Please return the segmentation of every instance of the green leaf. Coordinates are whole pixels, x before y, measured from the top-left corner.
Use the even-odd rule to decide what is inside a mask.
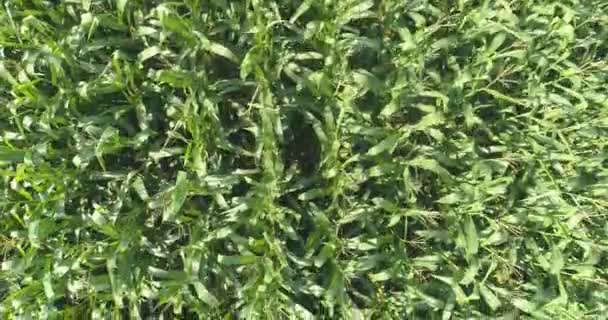
[[[196,280],[193,284],[196,293],[200,300],[210,306],[213,307],[218,306],[219,302],[215,296],[210,293],[207,289],[201,282],[197,281]]]
[[[231,256],[219,255],[218,257],[218,261],[220,264],[229,265],[244,265],[253,264],[257,262],[258,261],[258,257],[254,255],[247,255]]]
[[[161,20],[162,26],[168,31],[172,32],[180,36],[186,43],[191,44],[195,43],[195,38],[192,32],[192,28],[191,21],[177,16],[172,14],[163,14]]]
[[[519,99],[513,98],[493,89],[485,88],[480,90],[483,91],[491,95],[500,100],[503,100],[514,104],[517,105],[525,106],[527,104],[526,103]]]
[[[486,55],[490,55],[496,51],[504,42],[506,38],[506,34],[502,32],[500,32],[494,36],[491,42],[486,51]]]
[[[128,0],[116,0],[118,12],[120,17],[122,17],[124,14],[126,6],[128,2]]]
[[[289,20],[289,22],[293,24],[297,19],[310,9],[313,3],[313,0],[304,0],[299,6],[292,16]]]
[[[166,83],[176,88],[184,88],[192,86],[194,82],[194,75],[189,72],[177,70],[162,70],[156,73],[156,80],[163,83]]]
[[[171,193],[171,200],[168,207],[164,210],[163,217],[163,221],[170,221],[174,219],[177,215],[181,209],[188,195],[189,184],[187,176],[187,173],[183,171],[179,171],[177,175],[177,179],[174,188]]]
[[[239,60],[233,52],[224,46],[220,44],[213,42],[207,47],[207,51],[208,50],[213,53],[226,58],[231,61],[237,64],[241,62]]]
[[[360,69],[353,72],[353,80],[365,91],[370,90],[374,92],[380,92],[383,86],[379,79],[373,74],[366,70]]]
[[[502,305],[500,301],[496,296],[489,288],[482,284],[480,284],[479,287],[480,292],[481,296],[489,307],[494,311],[501,307],[501,305]]]
[[[236,56],[231,50],[220,44],[209,40],[206,36],[196,31],[195,34],[198,38],[202,45],[203,49],[209,52],[223,57],[235,63],[240,63],[239,59]]]
[[[439,113],[434,112],[425,116],[414,126],[415,130],[426,130],[431,131],[427,128],[441,124],[445,121],[444,120],[441,114]]]
[[[387,151],[390,153],[394,150],[398,143],[400,138],[400,134],[393,134],[386,138],[376,145],[372,147],[368,150],[367,154],[371,156],[375,156]]]
[[[572,107],[572,103],[566,98],[560,95],[554,93],[550,93],[552,94],[549,94],[549,100],[555,103],[563,106]]]
[[[349,8],[345,11],[341,12],[338,20],[340,24],[346,24],[351,21],[374,16],[373,12],[368,10],[374,6],[374,2],[371,0],[360,0],[357,4]],[[358,1],[352,1],[356,3]]]
[[[132,183],[132,186],[142,201],[146,201],[150,198],[142,178],[140,176],[136,176],[138,177],[135,177]]]
[[[441,276],[432,275],[432,277],[441,281],[447,284],[451,287],[454,294],[456,298],[457,304],[461,305],[467,302],[467,297],[463,290],[460,286],[453,278]]]
[[[13,85],[17,85],[18,83],[17,81],[5,67],[3,62],[0,62],[0,78],[4,79],[6,81],[10,84]]]
[[[145,49],[141,52],[140,52],[138,56],[138,60],[140,63],[145,61],[161,53],[162,51],[161,47],[156,46],[152,46]]]
[[[55,293],[53,289],[52,282],[52,276],[51,272],[46,272],[44,276],[42,281],[45,295],[46,297],[49,301],[53,301],[55,296]]]
[[[31,222],[28,224],[28,239],[31,245],[35,248],[39,248],[41,244],[40,233],[40,220],[36,220]]]
[[[306,191],[298,196],[298,199],[302,201],[308,201],[317,198],[325,196],[326,192],[324,189],[314,189]]]
[[[469,255],[475,255],[478,253],[479,243],[477,232],[475,224],[473,220],[470,216],[466,216],[464,223],[464,229],[466,240],[467,251]]]
[[[551,263],[550,272],[553,274],[558,275],[563,268],[565,264],[564,258],[560,248],[557,246],[553,246],[551,253]]]
[[[436,174],[444,180],[449,182],[452,178],[450,173],[437,162],[436,160],[422,157],[418,157],[408,162],[410,166],[416,167],[430,171]]]
[[[3,163],[12,163],[23,162],[25,156],[25,152],[22,151],[0,146],[0,164]]]
[[[527,313],[534,313],[537,309],[537,305],[527,300],[519,298],[514,298],[511,302],[516,308]]]

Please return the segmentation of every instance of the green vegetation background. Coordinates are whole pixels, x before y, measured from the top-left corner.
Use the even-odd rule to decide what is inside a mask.
[[[162,314],[167,318],[250,319],[605,319],[608,312],[608,147],[608,2],[597,0],[459,0],[284,0],[175,0],[3,0],[0,17],[0,319],[137,319]]]

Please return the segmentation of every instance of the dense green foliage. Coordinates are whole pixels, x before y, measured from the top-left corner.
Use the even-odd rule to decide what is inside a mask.
[[[1,319],[67,319],[146,318],[155,313],[177,318],[224,319],[453,319],[473,318],[602,319],[608,311],[608,1],[572,0],[374,0],[174,0],[3,0],[0,14],[0,314]]]

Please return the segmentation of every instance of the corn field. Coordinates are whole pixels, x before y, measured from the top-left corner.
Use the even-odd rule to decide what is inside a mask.
[[[608,319],[608,0],[2,0],[0,13],[0,319]]]

